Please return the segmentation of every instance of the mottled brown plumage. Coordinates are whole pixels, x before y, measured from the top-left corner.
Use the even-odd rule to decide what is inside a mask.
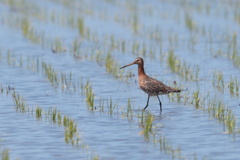
[[[162,113],[162,105],[160,99],[158,95],[162,95],[171,93],[172,92],[181,92],[181,90],[172,88],[155,79],[152,78],[145,74],[144,67],[144,62],[142,58],[140,57],[138,57],[134,62],[120,68],[121,69],[127,67],[131,65],[136,64],[138,65],[138,80],[139,86],[144,92],[148,94],[148,98],[146,108],[145,106],[144,111],[148,106],[148,104],[150,96],[157,96],[159,101],[160,106],[160,110]]]

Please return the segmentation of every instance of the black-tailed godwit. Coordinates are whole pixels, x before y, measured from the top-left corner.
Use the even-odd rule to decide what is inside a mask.
[[[147,104],[146,105],[144,109],[145,110],[148,106],[150,96],[157,96],[157,97],[159,101],[160,108],[160,112],[162,112],[162,104],[158,95],[162,95],[171,93],[172,92],[181,92],[181,90],[172,88],[155,79],[152,78],[145,74],[144,67],[144,62],[142,58],[141,57],[137,57],[135,61],[131,63],[120,68],[121,69],[130,66],[134,64],[137,64],[138,66],[138,83],[140,87],[144,92],[148,94]]]

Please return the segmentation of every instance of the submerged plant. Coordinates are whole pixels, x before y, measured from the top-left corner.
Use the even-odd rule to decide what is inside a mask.
[[[236,76],[235,78],[231,77],[229,83],[228,84],[228,88],[231,96],[239,96],[239,90],[240,84]]]
[[[45,115],[45,119],[46,119],[55,124],[62,124],[62,118],[65,131],[65,139],[66,143],[70,143],[75,146],[77,146],[80,139],[80,137],[78,134],[77,128],[77,124],[74,120],[69,117],[65,115],[62,115],[60,111],[59,111],[55,108],[49,108]],[[29,108],[21,96],[14,92],[13,91],[12,97],[17,111],[23,113],[27,112],[26,111],[26,110],[30,110]],[[37,106],[38,107],[32,108],[32,111],[35,111],[36,114],[35,115],[38,120],[40,120],[41,119],[43,115],[42,114],[43,110],[41,107]]]
[[[87,80],[87,82],[85,86],[85,90],[86,100],[91,111],[94,111],[95,107],[94,109],[94,95],[92,87],[89,82],[89,80]]]
[[[46,41],[48,42],[48,39],[45,37],[44,32],[39,32],[31,25],[30,21],[26,18],[24,18],[21,23],[21,27],[23,36],[32,42],[38,44],[42,45],[43,47],[47,44]]]
[[[16,111],[23,113],[26,113],[24,112],[31,110],[29,108],[23,99],[24,98],[14,92],[12,94],[13,101],[15,105]]]
[[[180,77],[186,80],[198,80],[199,70],[199,66],[197,65],[192,65],[188,64],[184,61],[180,61],[174,53],[173,49],[172,51],[171,49],[170,52],[168,54],[167,62],[169,67],[172,71],[173,72],[177,73]]]
[[[201,104],[200,100],[201,100],[199,96],[199,90],[193,93],[193,95],[192,104],[196,107],[194,108],[199,109],[201,106],[200,102]]]
[[[113,76],[118,77],[122,77],[123,75],[123,70],[119,70],[120,66],[117,65],[115,60],[113,58],[109,52],[106,58],[105,63],[106,71],[112,74]]]
[[[160,145],[160,151],[163,152],[170,154],[172,157],[172,159],[178,158],[180,159],[184,158],[182,156],[181,149],[178,145],[178,147],[173,147],[170,143],[165,137],[161,136],[158,141]]]
[[[114,105],[112,98],[110,98],[109,100],[108,98],[107,105],[109,109],[109,113],[111,117],[112,116],[115,109],[118,105],[118,103],[115,103]]]
[[[41,108],[37,106],[36,109],[36,118],[38,119],[42,118],[42,108]]]
[[[85,29],[84,20],[83,18],[78,18],[77,23],[78,31],[80,35],[84,37],[85,33]]]
[[[143,129],[142,132],[144,134],[145,140],[149,141],[149,138],[150,134],[154,133],[152,131],[152,129],[154,117],[151,113],[147,112],[145,116],[144,113],[146,111],[142,111],[141,120],[141,125]]]
[[[132,120],[133,116],[133,110],[132,112],[133,108],[133,107],[131,103],[131,99],[129,97],[128,99],[127,112],[127,116],[131,118]]]
[[[220,122],[226,125],[228,132],[231,133],[235,131],[236,123],[236,118],[232,111],[224,104],[222,100],[220,100],[215,97],[214,99],[209,100],[208,105],[208,112],[211,116],[215,118]]]
[[[53,86],[58,87],[59,83],[58,75],[57,71],[53,68],[51,64],[48,64],[44,62],[42,62],[42,67],[44,72],[48,79],[51,83]]]
[[[185,23],[187,27],[190,31],[196,31],[197,29],[197,27],[194,21],[193,22],[193,18],[187,13],[186,15],[185,13]]]
[[[55,38],[55,39],[52,43],[52,52],[55,53],[61,53],[66,51],[66,49],[63,45],[63,42],[59,39],[61,38]]]
[[[224,84],[224,80],[222,72],[214,72],[213,77],[213,86],[217,87],[219,90],[223,92],[224,90],[224,86],[225,86]]]
[[[2,160],[10,160],[10,158],[8,149],[4,149],[2,150],[0,155],[2,156],[1,159]]]

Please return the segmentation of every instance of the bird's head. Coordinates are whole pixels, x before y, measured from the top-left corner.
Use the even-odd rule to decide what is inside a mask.
[[[140,65],[143,64],[143,59],[140,57],[137,58],[131,63],[120,68],[120,69],[130,66],[134,64]]]

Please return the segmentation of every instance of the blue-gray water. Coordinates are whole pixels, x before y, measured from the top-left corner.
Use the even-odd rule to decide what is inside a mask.
[[[134,108],[134,114],[138,114],[138,110],[146,105],[147,95],[141,91],[137,85],[137,65],[126,68],[136,75],[126,81],[116,78],[106,71],[105,65],[97,62],[91,55],[96,55],[98,51],[111,54],[120,66],[130,63],[141,53],[141,48],[135,55],[133,49],[134,43],[144,44],[147,49],[145,59],[145,71],[150,75],[171,85],[176,81],[190,91],[199,89],[202,96],[217,95],[228,106],[233,110],[238,122],[240,113],[238,97],[231,97],[226,86],[223,94],[212,86],[212,76],[215,71],[221,71],[227,84],[231,76],[240,78],[240,70],[224,55],[217,55],[218,51],[228,52],[228,48],[234,34],[238,37],[240,32],[238,18],[240,17],[239,4],[233,0],[228,2],[222,1],[216,2],[200,1],[158,1],[154,0],[148,1],[106,1],[67,1],[45,0],[41,1],[21,0],[13,0],[13,5],[7,0],[0,0],[0,45],[1,49],[0,70],[0,84],[4,87],[9,86],[14,87],[17,93],[21,95],[29,106],[40,106],[46,110],[51,107],[55,107],[64,114],[77,121],[79,134],[84,145],[83,149],[77,149],[64,142],[64,127],[53,124],[47,120],[43,119],[39,121],[30,114],[22,114],[15,111],[11,95],[1,94],[0,113],[0,146],[9,150],[10,159],[91,159],[93,155],[98,155],[102,159],[172,159],[172,153],[161,151],[157,140],[161,137],[166,138],[169,144],[175,149],[180,147],[182,156],[175,159],[239,159],[239,135],[226,134],[224,126],[205,112],[197,109],[192,105],[182,102],[172,102],[165,96],[160,96],[163,106],[163,113],[159,115],[159,106],[156,98],[151,98],[148,111],[154,115],[154,126],[156,126],[155,143],[150,139],[149,143],[141,133],[142,129],[135,115],[132,121],[122,114],[122,108],[127,106],[128,98],[131,98]],[[107,99],[112,98],[114,103],[118,102],[118,107],[111,116],[108,112],[108,105],[105,103],[105,113],[98,110],[90,112],[79,85],[77,91],[62,91],[61,87],[55,88],[41,72],[37,72],[34,68],[8,63],[8,51],[10,51],[13,59],[23,57],[24,65],[32,62],[26,58],[42,60],[50,64],[59,72],[71,72],[76,82],[81,78],[85,80],[89,79],[95,93],[95,106],[99,108],[99,102],[101,98]],[[177,73],[172,73],[167,64],[167,53],[173,49],[177,57],[193,65],[199,65],[199,81],[184,81]],[[36,35],[43,35],[47,40],[43,43],[34,41],[31,37],[25,36],[22,27],[23,19],[28,19]],[[85,36],[79,34],[79,26],[72,24],[71,19],[83,18]],[[55,38],[60,40],[66,51],[58,53],[53,53],[54,46],[52,44]],[[78,59],[72,55],[73,42],[76,38],[80,42]],[[187,13],[194,23],[192,31],[187,25],[186,18]],[[121,45],[124,40],[125,50],[120,49],[116,46],[112,47],[111,41]],[[154,39],[150,36],[160,36],[161,40]],[[156,58],[151,58],[151,50]],[[239,45],[237,41],[237,50],[239,50]],[[83,57],[88,54],[88,58]]]

